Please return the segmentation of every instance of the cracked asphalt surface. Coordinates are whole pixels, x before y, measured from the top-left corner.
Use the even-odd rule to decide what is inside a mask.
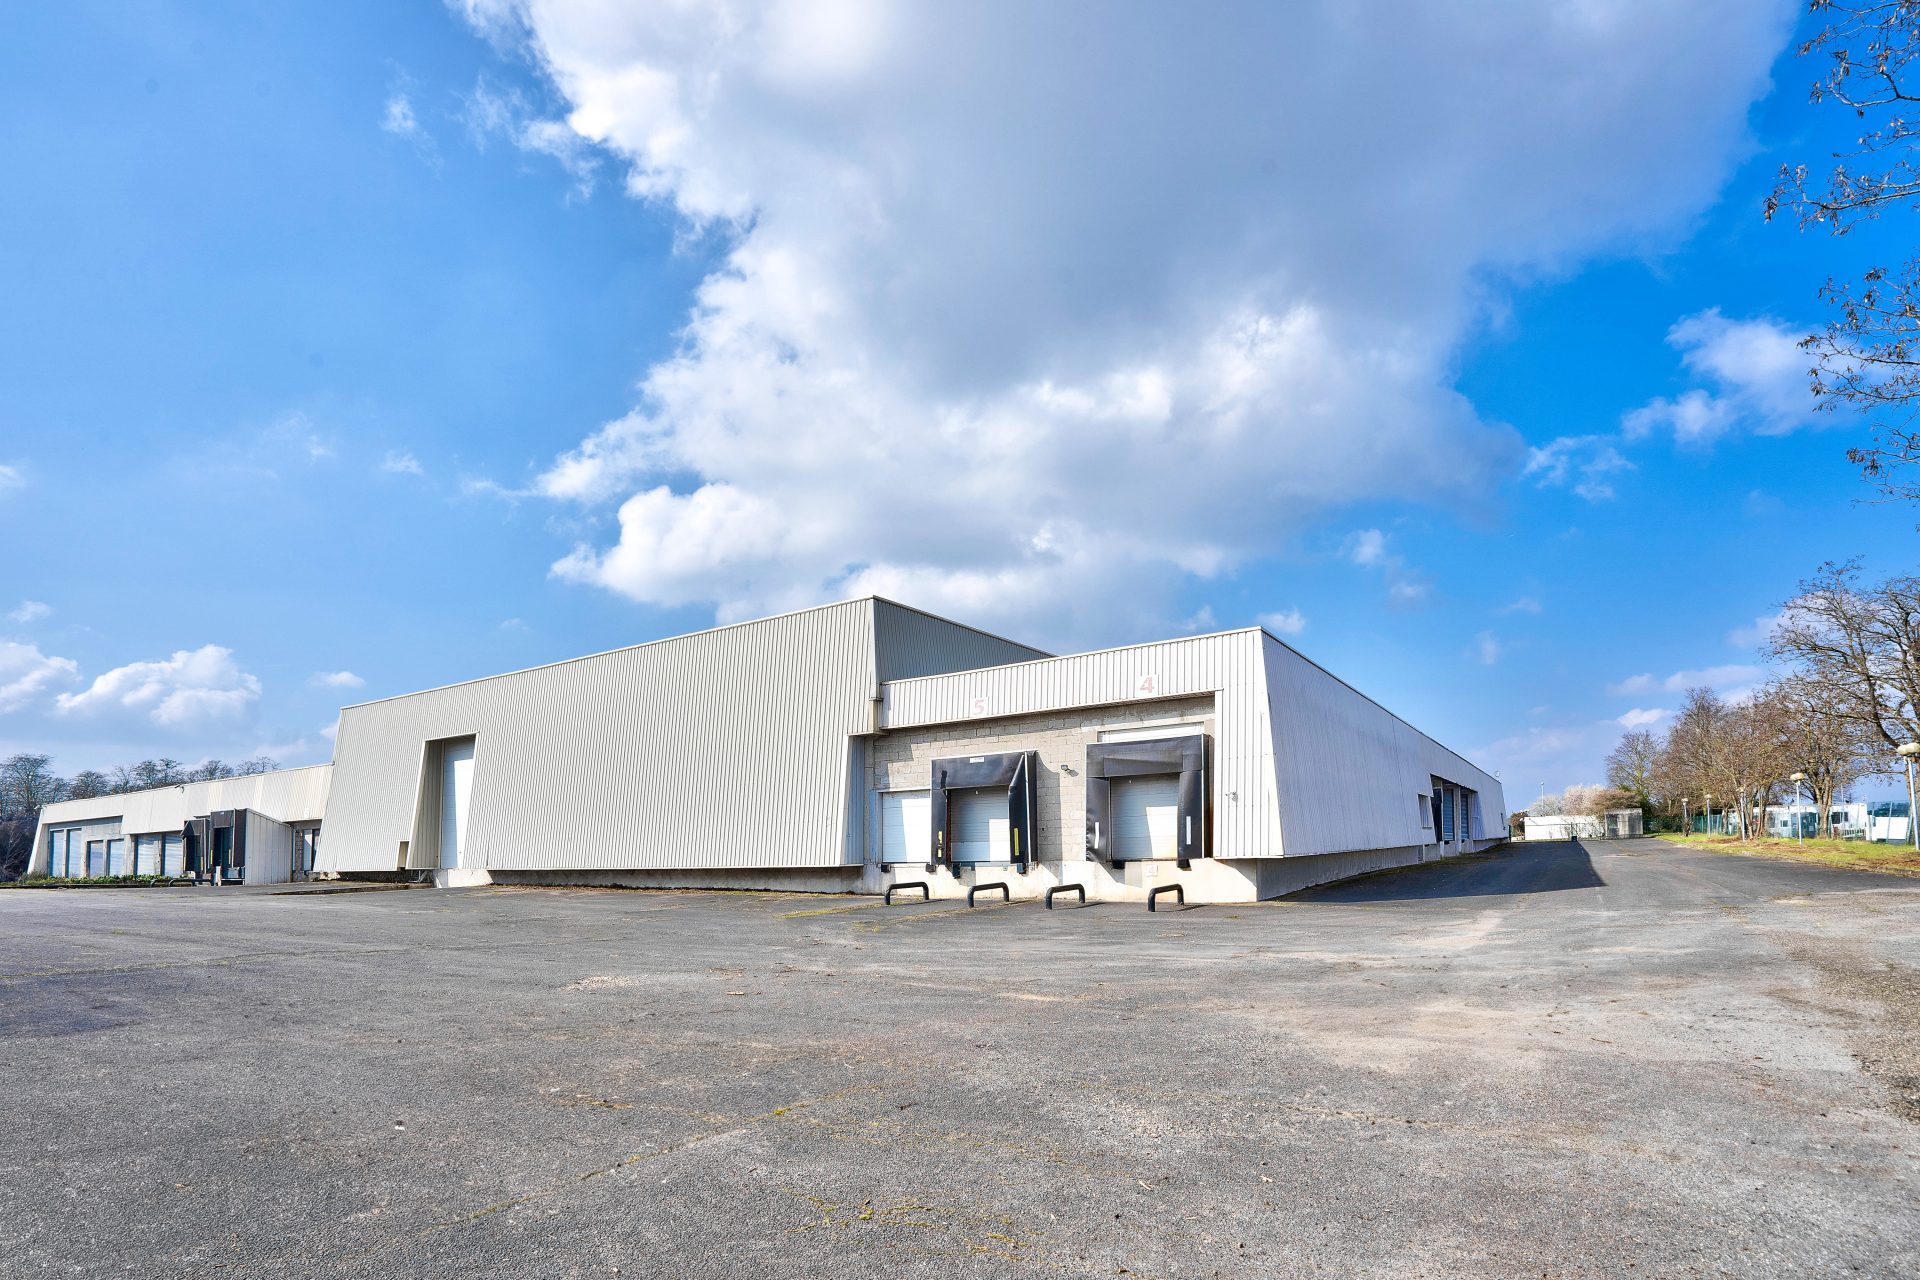
[[[1532,845],[1309,892],[1278,903],[1168,911],[907,904],[787,895],[525,889],[278,896],[254,890],[0,892],[0,1067],[12,1096],[0,1126],[0,1274],[8,1276],[1378,1276],[1912,1276],[1920,1273],[1919,882],[1637,842]]]

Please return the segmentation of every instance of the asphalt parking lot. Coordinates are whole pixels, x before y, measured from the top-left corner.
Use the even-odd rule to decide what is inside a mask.
[[[1920,1275],[1920,882],[1688,851],[1645,841],[1523,847],[1244,907],[1055,910],[772,895],[517,889],[296,896],[206,889],[0,893],[0,1066],[10,1094],[0,1133],[0,1275],[185,1276],[1888,1276]]]

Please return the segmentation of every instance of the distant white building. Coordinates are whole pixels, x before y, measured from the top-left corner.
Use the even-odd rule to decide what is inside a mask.
[[[1561,840],[1578,838],[1609,839],[1640,836],[1644,834],[1643,815],[1639,809],[1608,810],[1604,815],[1527,815],[1524,819],[1524,838],[1528,840]]]
[[[1908,802],[1883,800],[1846,802],[1833,805],[1828,812],[1831,830],[1837,838],[1892,843],[1905,842],[1911,838]],[[1765,813],[1766,835],[1778,838],[1793,838],[1797,822],[1803,835],[1814,836],[1819,832],[1819,807],[1812,804],[1783,804],[1768,806]]]

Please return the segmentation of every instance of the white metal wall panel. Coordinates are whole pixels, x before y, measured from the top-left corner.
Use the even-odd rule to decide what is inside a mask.
[[[1273,739],[1269,729],[1261,630],[1250,629],[943,675],[892,681],[882,685],[882,725],[890,730],[1205,694],[1215,694],[1216,725],[1208,781],[1213,800],[1215,857],[1260,858],[1281,855],[1272,766]]]
[[[952,838],[951,856],[955,862],[1011,862],[1010,821],[1007,790],[1003,786],[954,790],[948,793],[949,821]]]
[[[925,863],[931,860],[931,804],[928,790],[886,792],[880,794],[881,860],[890,863]]]
[[[1498,832],[1505,823],[1504,799],[1498,781],[1258,628],[951,674],[887,682],[883,687],[882,724],[889,729],[961,723],[967,720],[1119,704],[1135,699],[1215,692],[1218,724],[1213,752],[1214,855],[1226,859],[1318,854],[1432,844],[1436,835],[1422,828],[1414,797],[1429,792],[1433,775],[1478,791],[1487,807],[1487,830]]]
[[[863,860],[860,757],[848,737],[872,731],[879,666],[971,663],[1033,650],[868,598],[737,625],[355,707],[341,712],[330,810],[317,864],[323,872],[395,869],[399,842],[410,840],[422,805],[423,743],[472,735],[478,743],[465,860],[475,868],[535,870],[839,866]],[[876,609],[890,616],[884,632],[875,628]]]
[[[36,873],[46,856],[48,828],[83,821],[114,821],[116,830],[138,833],[180,831],[191,817],[229,809],[253,809],[282,821],[319,821],[325,816],[333,768],[330,763],[237,778],[215,780],[59,803],[44,807],[40,814],[34,866],[29,870]]]
[[[1270,720],[1273,726],[1275,779],[1282,799],[1279,814],[1287,854],[1318,854],[1432,844],[1441,834],[1422,824],[1413,797],[1431,793],[1433,777],[1479,791],[1490,811],[1498,814],[1496,830],[1504,826],[1505,802],[1499,781],[1372,701],[1287,646],[1268,636],[1264,642]]]
[[[1114,780],[1111,785],[1111,806],[1115,857],[1129,859],[1156,859],[1177,857],[1179,777],[1175,774],[1132,776]]]
[[[290,882],[292,859],[292,828],[256,811],[246,813],[245,881],[249,884],[271,884]]]

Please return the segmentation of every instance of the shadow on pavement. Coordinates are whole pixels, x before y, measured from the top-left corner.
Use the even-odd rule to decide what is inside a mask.
[[[1410,901],[1545,893],[1601,887],[1605,885],[1584,848],[1574,840],[1536,843],[1506,843],[1484,852],[1384,871],[1286,895],[1287,900],[1301,902],[1356,903]]]

